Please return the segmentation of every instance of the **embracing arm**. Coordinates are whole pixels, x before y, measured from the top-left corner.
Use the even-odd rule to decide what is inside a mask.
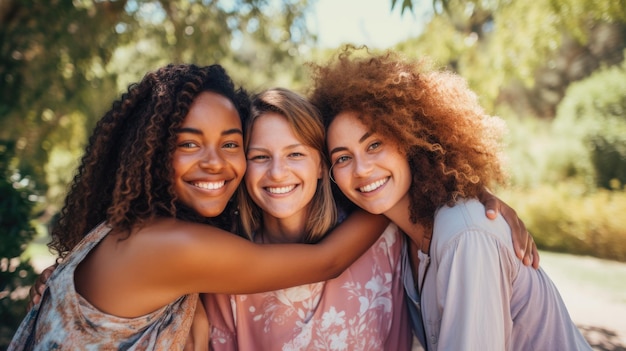
[[[494,220],[499,212],[501,214],[511,229],[511,235],[513,240],[513,244],[517,257],[522,260],[523,264],[527,266],[532,265],[535,269],[539,269],[539,256],[536,245],[532,237],[526,228],[522,220],[517,215],[516,211],[500,199],[486,189],[479,195],[478,199],[485,207],[487,218]]]
[[[162,265],[158,272],[159,280],[167,282],[168,286],[174,286],[180,292],[250,293],[273,290],[330,279],[337,276],[350,265],[376,241],[389,223],[383,216],[372,215],[359,210],[350,215],[342,226],[338,227],[317,244],[294,244],[258,245],[229,233],[212,230],[208,232],[204,226],[189,223],[181,224],[172,224],[170,229],[165,227],[160,230],[181,232],[174,237],[179,239],[168,244],[171,249],[167,252],[161,252],[159,257],[146,257],[147,261],[167,261],[168,265]],[[151,255],[151,250],[146,249],[141,252]]]
[[[82,275],[77,273],[75,280],[80,294],[102,311],[121,317],[136,317],[158,309],[185,294],[203,292],[241,294],[275,290],[330,279],[336,277],[366,251],[380,236],[389,222],[385,217],[358,210],[349,216],[344,225],[338,227],[317,244],[256,244],[230,233],[211,226],[168,219],[158,220],[128,236],[103,240],[96,251],[91,253],[89,261],[81,264]],[[35,295],[44,285],[43,281],[30,291]]]

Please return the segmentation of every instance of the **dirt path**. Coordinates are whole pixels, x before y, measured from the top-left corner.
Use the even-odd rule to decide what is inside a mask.
[[[612,261],[601,260],[589,257],[584,257],[542,252],[541,257],[541,265],[557,286],[567,306],[571,316],[595,350],[602,351],[626,351],[626,264]]]

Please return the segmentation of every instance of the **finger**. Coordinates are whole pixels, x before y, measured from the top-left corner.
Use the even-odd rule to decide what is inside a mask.
[[[540,265],[540,258],[537,247],[533,240],[532,244],[533,260],[533,268],[538,269]]]
[[[39,277],[40,280],[44,283],[48,280],[50,276],[55,269],[57,267],[53,266],[50,266],[45,269],[42,272]]]
[[[486,215],[489,219],[495,219],[500,211],[499,205],[500,203],[497,198],[492,195],[487,193],[489,195],[486,195],[482,196],[481,201],[485,207]]]
[[[531,266],[533,262],[533,258],[534,259],[532,250],[533,242],[532,238],[528,232],[526,232],[527,239],[524,251],[524,255],[522,260],[524,265],[527,266]]]
[[[516,221],[518,233],[520,234],[520,247],[522,251],[518,254],[523,256],[522,262],[523,260],[524,265],[529,266],[533,263],[533,255],[532,251],[533,239],[531,234],[530,234],[522,220],[518,218],[517,223]]]
[[[45,283],[41,283],[39,286],[39,284],[36,286],[37,290],[37,295],[42,295],[44,292],[46,288],[46,287]]]
[[[524,259],[529,257],[529,253],[527,249],[530,239],[529,241],[530,236],[526,230],[524,225],[519,219],[516,214],[514,210],[510,209],[511,212],[502,213],[509,224],[512,233],[514,250],[518,258],[522,260],[525,265],[531,264]],[[512,218],[512,220],[508,222],[508,218]]]

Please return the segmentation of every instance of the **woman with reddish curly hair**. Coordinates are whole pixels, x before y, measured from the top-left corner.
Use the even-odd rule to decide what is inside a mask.
[[[491,221],[485,218],[483,205],[477,200],[486,187],[503,184],[506,178],[500,160],[500,137],[505,125],[499,118],[488,116],[479,105],[477,97],[459,75],[431,68],[425,61],[407,59],[391,51],[380,54],[362,53],[348,46],[327,65],[313,66],[313,86],[310,98],[322,113],[327,129],[327,146],[332,164],[331,175],[342,193],[357,206],[371,213],[385,215],[410,238],[411,245],[404,262],[413,262],[414,275],[405,270],[405,288],[410,299],[415,333],[427,350],[591,350],[589,346],[572,321],[556,288],[545,272],[525,267],[517,258],[511,238],[511,229],[501,217]]]
[[[331,234],[315,245],[301,244],[259,245],[225,231],[231,228],[231,200],[246,170],[242,122],[249,114],[249,99],[245,91],[236,88],[221,66],[169,65],[148,74],[138,83],[131,86],[97,124],[72,184],[59,220],[52,232],[53,240],[50,247],[58,252],[62,261],[52,274],[40,302],[31,309],[12,340],[8,350],[102,349],[182,350],[187,341],[198,300],[198,292],[247,293],[266,291],[329,279],[337,276],[375,242],[389,222],[384,217],[355,212]]]

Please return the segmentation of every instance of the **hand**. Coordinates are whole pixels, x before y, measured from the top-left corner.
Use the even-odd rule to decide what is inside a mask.
[[[522,261],[524,265],[528,266],[532,265],[533,268],[539,269],[539,253],[532,237],[526,228],[522,220],[517,215],[515,210],[491,193],[486,190],[479,196],[479,201],[485,206],[486,216],[490,219],[495,219],[499,212],[511,228],[514,249],[517,255]]]
[[[28,304],[28,311],[35,305],[39,303],[44,292],[46,287],[46,283],[52,273],[55,269],[57,265],[52,265],[43,270],[36,280],[34,285],[30,287],[29,294],[30,300]]]

